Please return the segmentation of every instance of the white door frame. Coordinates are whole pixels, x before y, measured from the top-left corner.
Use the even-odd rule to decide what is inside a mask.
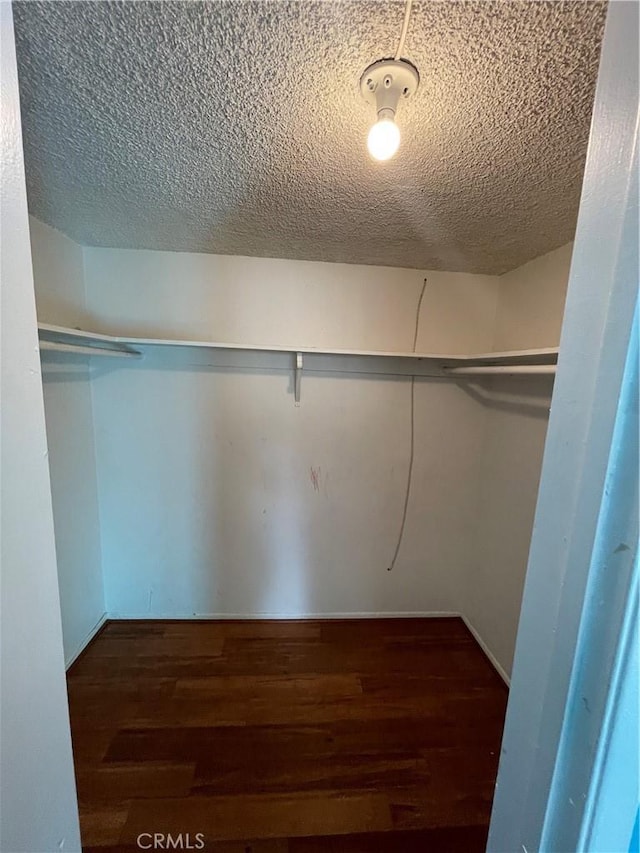
[[[0,461],[2,476],[0,519],[0,747],[0,850],[10,853],[76,853],[81,847],[64,664],[53,519],[29,231],[12,8],[8,0],[0,0],[0,169],[2,188],[0,207],[0,382],[1,438]]]
[[[604,724],[618,638],[628,600],[637,540],[637,442],[633,449],[630,429],[621,444],[614,437],[620,409],[628,404],[629,371],[624,371],[632,341],[632,323],[638,291],[638,2],[615,0],[609,4],[560,348],[560,352],[529,559],[488,847],[491,853],[531,853],[535,851],[575,853],[579,848],[599,732]],[[615,593],[594,620],[592,595],[607,568],[615,578]],[[611,474],[624,463],[626,484],[610,502]]]

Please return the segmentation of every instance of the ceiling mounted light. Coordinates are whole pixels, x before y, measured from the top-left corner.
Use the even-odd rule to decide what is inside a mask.
[[[418,89],[419,75],[414,66],[405,60],[381,60],[368,67],[361,78],[361,91],[366,100],[375,106],[378,120],[372,127],[368,136],[368,149],[374,159],[383,161],[391,158],[398,149],[400,141],[400,131],[395,122],[395,116],[400,99],[407,99]]]
[[[388,160],[397,152],[400,142],[400,131],[395,122],[395,116],[400,99],[406,99],[415,93],[419,84],[419,75],[417,69],[409,62],[401,58],[410,18],[411,0],[407,0],[404,21],[400,39],[394,59],[384,59],[374,63],[365,69],[360,81],[361,92],[366,101],[376,107],[377,121],[371,128],[367,140],[369,152],[374,159],[381,161]]]

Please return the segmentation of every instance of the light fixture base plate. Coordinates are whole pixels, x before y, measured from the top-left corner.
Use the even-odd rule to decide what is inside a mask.
[[[395,112],[399,101],[410,98],[416,91],[420,80],[418,71],[410,62],[403,60],[384,59],[376,62],[366,68],[362,75],[360,82],[360,90],[366,101],[376,107],[377,113],[384,109],[391,109]]]

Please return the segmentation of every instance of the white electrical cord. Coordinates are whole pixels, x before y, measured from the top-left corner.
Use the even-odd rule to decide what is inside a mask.
[[[402,543],[408,509],[408,505],[411,487],[414,458],[415,414],[415,376],[411,375],[410,402],[410,451],[408,472],[401,525],[393,557],[387,571],[391,571],[394,568],[400,549]],[[421,307],[428,279],[424,278],[423,284],[418,303],[416,313],[416,319],[413,344],[413,351],[415,354],[417,344]]]
[[[400,38],[394,59],[397,61],[401,59],[402,52],[403,52],[411,15],[412,0],[406,0],[406,3],[404,20]]]
[[[426,288],[427,283],[427,279],[425,277],[423,284],[418,303],[416,313],[416,318],[414,334],[413,345],[413,351],[415,354],[416,350],[419,330],[419,325],[421,308],[424,295]]]

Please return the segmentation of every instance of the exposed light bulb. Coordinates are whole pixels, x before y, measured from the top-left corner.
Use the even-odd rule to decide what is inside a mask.
[[[400,142],[400,132],[398,127],[394,121],[388,118],[384,118],[373,125],[369,131],[367,143],[369,152],[373,158],[380,161],[384,161],[390,159],[397,152]]]
[[[373,159],[384,162],[394,156],[400,146],[400,131],[395,122],[397,111],[401,101],[405,101],[415,93],[419,84],[419,76],[415,67],[406,60],[380,60],[366,68],[360,79],[360,90],[367,103],[374,107],[377,118],[376,124],[371,127],[368,136],[368,150]]]

